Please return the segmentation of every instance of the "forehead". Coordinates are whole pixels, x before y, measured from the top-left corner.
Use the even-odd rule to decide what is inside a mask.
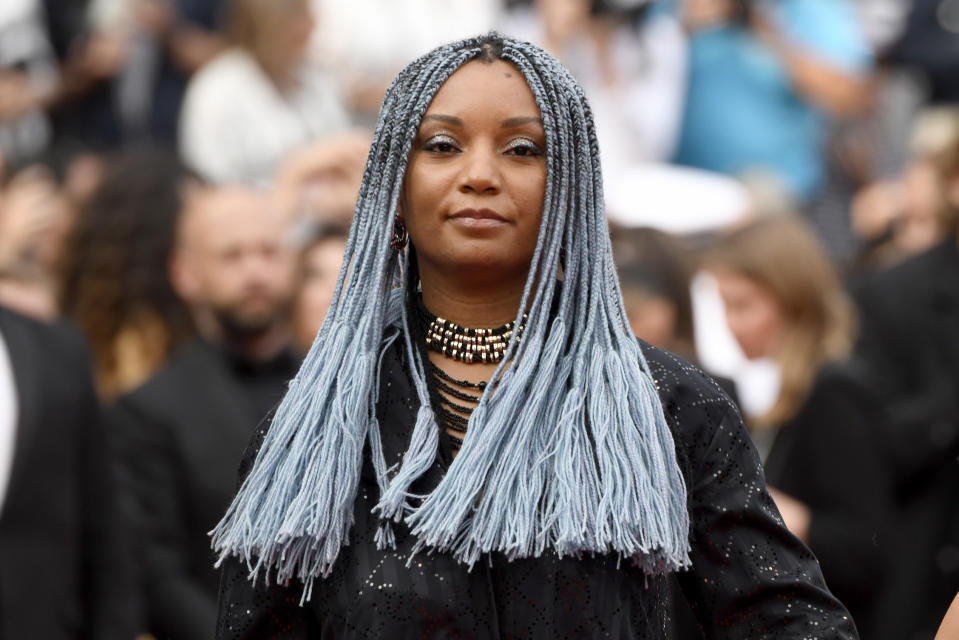
[[[539,116],[540,112],[534,97],[521,72],[510,63],[500,60],[489,62],[475,60],[465,64],[450,76],[437,92],[426,114],[442,113],[450,115],[468,115],[477,116],[486,115],[511,117],[516,116]]]
[[[261,194],[243,189],[228,189],[198,197],[192,210],[185,229],[188,241],[199,247],[214,249],[238,243],[269,239],[274,239],[282,234],[282,224],[271,208],[269,200]]]

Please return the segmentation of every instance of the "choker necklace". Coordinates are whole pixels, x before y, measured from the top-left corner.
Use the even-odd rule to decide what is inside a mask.
[[[453,359],[468,363],[497,363],[502,360],[515,329],[519,341],[525,328],[526,314],[518,327],[511,321],[498,327],[479,329],[465,327],[434,315],[424,306],[420,295],[417,306],[422,323],[426,328],[425,343],[428,348]]]

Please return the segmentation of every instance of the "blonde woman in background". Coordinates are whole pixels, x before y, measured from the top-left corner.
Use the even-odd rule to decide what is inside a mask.
[[[722,238],[707,259],[707,266],[717,279],[730,329],[748,359],[770,358],[779,365],[781,382],[778,398],[766,414],[751,420],[751,433],[764,457],[767,483],[789,529],[810,546],[820,560],[829,587],[851,611],[863,637],[870,637],[873,607],[882,571],[875,539],[884,511],[885,483],[877,444],[876,417],[868,391],[856,383],[848,357],[854,336],[854,311],[829,260],[808,227],[801,221],[788,215],[751,222]]]
[[[892,265],[930,249],[955,234],[959,221],[959,107],[940,106],[924,109],[913,125],[909,143],[909,158],[899,178],[872,183],[860,190],[852,204],[852,225],[862,244],[858,261],[861,268],[879,268]]]
[[[324,71],[307,63],[306,54],[315,23],[308,0],[238,0],[231,5],[226,31],[231,46],[199,71],[190,82],[182,109],[179,136],[179,148],[188,165],[208,181],[217,184],[237,183],[259,186],[269,186],[277,169],[290,153],[319,139],[348,129],[350,119],[333,78]]]

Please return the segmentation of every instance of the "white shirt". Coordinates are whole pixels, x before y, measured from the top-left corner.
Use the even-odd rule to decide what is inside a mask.
[[[715,278],[707,272],[701,271],[694,276],[691,287],[694,321],[694,331],[698,358],[703,367],[712,373],[730,378],[734,381],[743,413],[749,416],[761,416],[771,409],[779,396],[781,376],[778,365],[768,358],[748,360],[727,325],[724,305]]]
[[[17,397],[12,365],[2,334],[0,334],[0,514],[2,514],[4,501],[12,467],[16,438],[16,429],[18,414]]]
[[[326,74],[314,68],[304,69],[300,75],[297,89],[285,95],[280,92],[250,55],[238,49],[232,49],[221,54],[201,69],[191,80],[183,104],[179,137],[180,150],[186,162],[206,179],[217,184],[237,183],[263,187],[270,185],[279,164],[291,152],[320,138],[347,129],[349,119],[335,84]]]

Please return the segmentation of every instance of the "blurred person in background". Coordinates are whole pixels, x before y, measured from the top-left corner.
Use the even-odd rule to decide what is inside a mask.
[[[959,7],[951,0],[913,0],[906,4],[908,12],[902,35],[890,48],[888,55],[889,61],[896,65],[920,70],[926,81],[926,98],[930,104],[954,104],[959,102],[959,85],[955,82],[959,71]]]
[[[751,170],[764,170],[778,177],[795,197],[808,202],[822,186],[824,175],[823,149],[830,119],[853,117],[862,113],[870,103],[871,54],[852,4],[844,0],[677,0],[674,9],[689,33],[689,87],[676,159],[677,163],[735,175]]]
[[[652,228],[639,227],[635,228],[614,228],[611,233],[614,255],[629,323],[635,335],[655,346],[672,352],[698,365],[698,357],[694,332],[693,305],[691,294],[692,256],[680,238]],[[738,396],[733,380],[710,374],[737,405]]]
[[[0,303],[29,316],[45,320],[53,320],[59,313],[57,294],[57,272],[67,235],[73,223],[74,209],[63,193],[57,178],[47,165],[36,163],[12,173],[0,189]]]
[[[325,72],[307,63],[306,49],[315,24],[308,0],[236,0],[231,7],[226,30],[231,46],[202,69],[191,80],[183,106],[179,139],[180,152],[189,166],[212,183],[241,183],[263,186],[270,183],[280,164],[289,153],[325,136],[342,131],[349,126],[349,119],[335,83]]]
[[[122,62],[109,86],[109,104],[118,122],[123,142],[151,141],[171,146],[175,144],[180,106],[189,76],[223,50],[227,43],[217,31],[220,14],[227,4],[227,0],[89,0],[87,21],[92,31],[116,42],[122,51]]]
[[[891,580],[884,601],[885,618],[881,638],[919,640],[932,638],[947,606],[959,590],[959,470],[959,343],[959,235],[955,230],[936,246],[887,270],[866,275],[854,288],[862,324],[856,352],[864,364],[863,379],[877,391],[885,420],[886,464],[894,479],[893,523],[889,541],[896,549]]]
[[[896,179],[873,183],[860,191],[853,203],[852,221],[862,245],[858,263],[861,268],[877,268],[891,265],[927,250],[953,236],[959,223],[959,107],[935,107],[924,110],[914,124],[909,147],[909,158],[902,174]]]
[[[165,146],[175,145],[180,105],[189,75],[217,54],[225,46],[224,39],[215,32],[225,0],[43,0],[47,30],[60,66],[59,82],[50,103],[56,144],[103,151],[148,141]]]
[[[111,158],[104,180],[81,212],[68,241],[63,261],[60,297],[62,312],[76,323],[85,335],[91,348],[100,396],[108,402],[142,384],[160,368],[172,352],[192,335],[192,323],[186,306],[175,293],[168,277],[168,265],[173,253],[177,220],[192,180],[172,153],[160,151],[142,151]]]
[[[311,42],[311,59],[322,62],[337,76],[357,123],[372,127],[375,123],[386,90],[395,75],[407,62],[444,43],[494,28],[500,16],[504,0],[310,0],[319,20]]]
[[[292,320],[294,340],[300,353],[306,354],[313,342],[331,304],[346,247],[347,228],[332,224],[312,223],[304,230],[300,258],[300,281],[294,302]]]
[[[603,157],[604,182],[615,181],[624,170],[641,163],[666,161],[672,157],[677,145],[686,87],[687,58],[685,34],[677,19],[668,12],[649,8],[648,2],[597,0],[532,0],[531,6],[514,11],[505,21],[503,31],[544,47],[564,62],[582,86],[591,104]]]
[[[798,218],[782,216],[756,220],[721,237],[706,259],[706,265],[716,277],[730,329],[748,358],[770,357],[779,364],[781,385],[778,397],[768,414],[751,419],[751,433],[763,457],[767,483],[789,529],[809,546],[820,561],[828,587],[848,607],[863,637],[870,638],[875,630],[876,602],[884,567],[875,538],[885,516],[887,484],[881,458],[879,418],[872,395],[854,377],[848,359],[853,344],[854,310],[826,254],[809,228]]]
[[[6,163],[16,165],[36,159],[49,143],[51,136],[51,125],[43,109],[56,90],[58,80],[58,62],[48,36],[42,5],[38,0],[5,0],[0,6],[0,153]]]
[[[689,267],[679,249],[677,240],[663,232],[649,228],[614,228],[611,233],[614,252],[627,314],[633,331],[639,337],[655,346],[670,351],[692,361],[696,359],[693,331],[692,306],[689,289]]]
[[[11,639],[75,640],[81,637],[102,640],[131,640],[136,629],[135,616],[136,597],[130,571],[132,559],[116,503],[111,451],[101,427],[99,408],[82,339],[65,325],[47,325],[0,306],[0,568],[0,638]]]
[[[171,269],[172,285],[193,311],[200,337],[182,347],[151,380],[118,400],[110,415],[120,449],[125,477],[129,477],[142,553],[148,631],[162,639],[211,638],[216,615],[217,574],[206,533],[216,524],[235,490],[236,465],[254,429],[280,399],[300,362],[292,351],[289,318],[295,275],[295,260],[287,239],[287,225],[272,209],[266,195],[243,188],[231,187],[206,190],[191,196],[180,220]]]

